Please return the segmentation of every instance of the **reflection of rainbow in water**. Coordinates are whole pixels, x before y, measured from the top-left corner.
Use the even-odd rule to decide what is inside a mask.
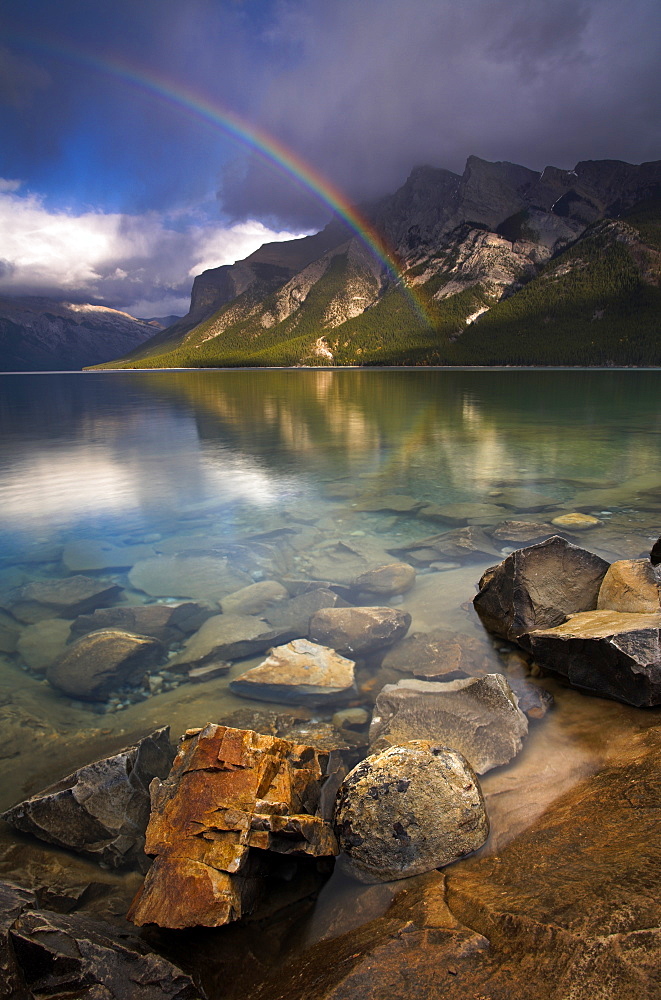
[[[171,104],[224,131],[294,178],[324,203],[356,233],[361,240],[378,259],[403,290],[421,321],[427,325],[434,325],[431,316],[419,291],[407,284],[396,254],[363,214],[349,202],[344,193],[301,157],[263,129],[247,122],[234,112],[224,107],[216,99],[212,102],[178,81],[173,82],[154,72],[130,66],[123,60],[88,54],[61,40],[47,42],[43,39],[23,38],[15,35],[16,40],[53,55],[66,58],[115,77],[150,94],[165,103]]]

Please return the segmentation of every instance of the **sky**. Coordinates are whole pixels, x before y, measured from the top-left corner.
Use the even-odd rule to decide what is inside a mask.
[[[0,0],[0,295],[39,295],[100,303],[146,317],[186,313],[193,277],[203,270],[243,258],[263,243],[316,231],[332,218],[326,183],[356,205],[395,191],[416,164],[430,164],[461,172],[469,155],[514,161],[539,170],[549,164],[570,169],[581,159],[621,159],[632,163],[661,158],[661,4],[651,0]]]

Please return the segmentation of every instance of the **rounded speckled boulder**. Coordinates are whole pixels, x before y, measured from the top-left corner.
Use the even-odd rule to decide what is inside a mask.
[[[423,873],[447,864],[479,848],[488,837],[489,825],[481,790],[475,773],[464,757],[456,751],[433,742],[419,740],[391,747],[362,761],[344,779],[337,796],[334,824],[342,855],[340,863],[346,871],[361,882],[389,881]]]

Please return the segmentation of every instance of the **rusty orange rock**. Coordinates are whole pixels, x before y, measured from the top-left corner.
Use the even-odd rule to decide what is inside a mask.
[[[314,748],[246,730],[211,724],[202,729],[186,732],[168,779],[154,781],[150,787],[152,810],[146,837],[145,852],[157,856],[127,916],[136,924],[155,923],[163,927],[220,926],[248,913],[259,893],[261,878],[268,868],[268,852],[283,855],[331,856],[339,853],[331,825],[318,814],[321,788],[328,757]]]

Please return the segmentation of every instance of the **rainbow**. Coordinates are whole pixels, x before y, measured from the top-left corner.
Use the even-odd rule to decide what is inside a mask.
[[[63,57],[119,79],[161,101],[183,110],[215,128],[220,128],[241,144],[248,147],[298,181],[350,227],[386,269],[393,279],[402,287],[420,319],[427,325],[432,326],[433,321],[420,293],[407,283],[396,255],[369,221],[346,197],[343,192],[301,157],[264,129],[249,123],[229,109],[207,99],[180,82],[173,83],[157,73],[132,67],[120,59],[89,55],[62,41],[50,42],[40,39],[13,36],[16,40],[52,55]]]

